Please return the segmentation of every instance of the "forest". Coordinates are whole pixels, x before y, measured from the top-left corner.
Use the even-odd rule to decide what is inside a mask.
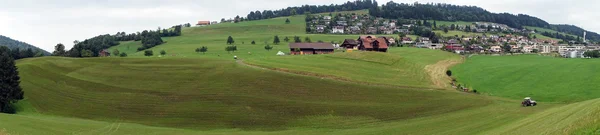
[[[165,43],[160,37],[165,37],[180,36],[181,34],[182,27],[192,27],[188,22],[188,24],[178,25],[174,26],[169,29],[158,29],[154,31],[150,30],[145,30],[141,32],[133,33],[128,34],[124,32],[118,32],[117,34],[111,35],[109,34],[101,35],[82,41],[74,41],[74,45],[72,49],[63,53],[55,53],[53,54],[59,56],[76,57],[98,57],[101,50],[109,48],[113,46],[119,45],[119,41],[141,41],[142,46],[136,50],[140,51]],[[57,50],[54,52],[61,52],[64,50]],[[56,48],[61,48],[58,44]]]
[[[50,53],[46,51],[34,46],[24,42],[18,41],[8,37],[0,35],[0,46],[6,46],[10,49],[14,51],[15,50],[22,50],[26,51],[26,50],[30,49],[37,54],[38,52],[42,54],[40,55],[50,55]]]

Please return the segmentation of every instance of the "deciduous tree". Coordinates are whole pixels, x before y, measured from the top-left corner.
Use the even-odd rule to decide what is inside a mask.
[[[153,56],[153,51],[151,50],[148,50],[144,51],[144,56]]]

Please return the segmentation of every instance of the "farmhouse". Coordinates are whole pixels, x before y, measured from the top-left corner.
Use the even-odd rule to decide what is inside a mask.
[[[210,21],[200,21],[195,25],[202,26],[207,26],[211,24]]]
[[[328,43],[290,43],[289,46],[291,55],[298,55],[317,54],[326,54],[333,53],[334,51],[334,47],[332,44]]]
[[[374,51],[383,52],[387,52],[388,48],[388,46],[387,42],[385,38],[377,38],[374,36],[360,36],[358,40],[359,48],[359,50],[368,51]]]
[[[345,39],[345,40],[341,45],[340,47],[343,47],[347,49],[348,50],[358,50],[358,42],[356,40],[352,39]]]
[[[404,37],[401,39],[401,43],[404,44],[411,44],[415,42],[409,37]]]
[[[98,53],[100,57],[109,57],[111,55],[108,49],[104,49],[102,50]]]

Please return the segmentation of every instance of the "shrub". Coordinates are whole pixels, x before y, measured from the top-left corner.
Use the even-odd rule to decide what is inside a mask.
[[[146,50],[144,53],[145,56],[153,56],[153,51],[151,50]]]
[[[122,52],[122,54],[121,52],[119,56],[122,57],[127,57],[127,54],[124,52]]]
[[[448,76],[452,76],[452,71],[451,70],[447,70],[446,73]]]
[[[165,50],[161,50],[160,54],[162,55],[166,55],[166,51]]]

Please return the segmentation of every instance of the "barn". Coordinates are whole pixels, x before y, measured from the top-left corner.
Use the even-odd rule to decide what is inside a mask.
[[[289,46],[291,55],[298,55],[317,54],[326,54],[333,53],[334,51],[334,47],[332,44],[328,43],[290,43]]]

